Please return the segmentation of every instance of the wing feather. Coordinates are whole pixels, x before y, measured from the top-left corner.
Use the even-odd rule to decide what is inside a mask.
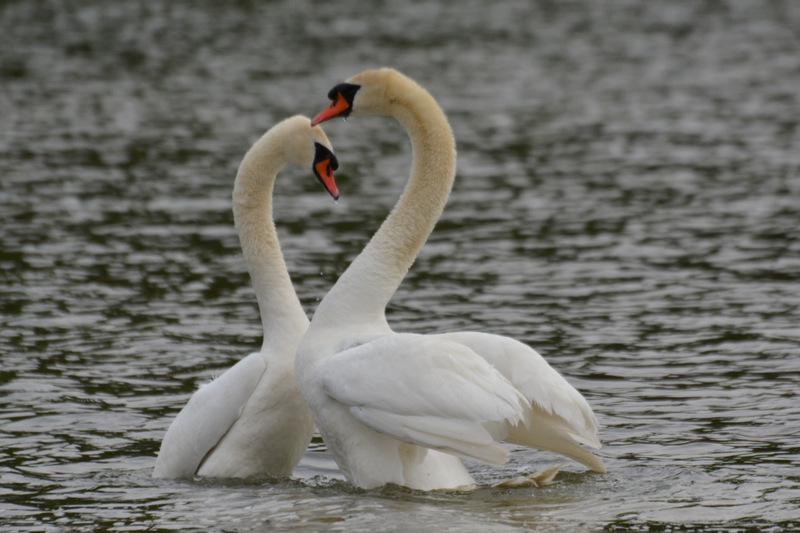
[[[436,336],[468,347],[496,369],[528,400],[529,406],[521,423],[513,423],[508,425],[508,441],[538,448],[552,450],[572,458],[597,471],[605,472],[605,467],[600,459],[580,445],[597,448],[601,446],[598,436],[598,426],[593,412],[585,398],[556,371],[532,348],[511,338],[489,334],[473,332],[459,332],[437,335]]]
[[[266,363],[260,353],[253,353],[241,360],[218,378],[200,387],[170,425],[162,442],[153,475],[157,478],[187,478],[193,476],[208,453],[213,449],[239,417],[246,403],[252,394],[266,369]]]
[[[374,430],[402,441],[453,453],[464,457],[501,465],[507,458],[507,452],[496,442],[488,428],[498,421],[514,424],[521,423],[528,403],[518,391],[483,359],[463,345],[429,336],[409,334],[391,334],[371,341],[343,352],[327,361],[321,371],[324,389],[328,396],[347,407],[358,420]]]

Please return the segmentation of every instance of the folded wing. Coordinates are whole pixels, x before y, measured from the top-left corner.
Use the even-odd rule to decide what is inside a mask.
[[[553,451],[569,457],[598,472],[606,472],[602,459],[582,447],[600,448],[601,444],[597,436],[598,426],[592,409],[580,393],[573,387],[534,350],[525,344],[508,337],[475,332],[458,332],[432,336],[463,345],[481,357],[501,374],[526,398],[528,406],[520,423],[508,423],[506,441]]]
[[[324,390],[331,398],[347,407],[357,420],[374,430],[402,441],[454,454],[461,457],[494,464],[503,464],[509,454],[499,443],[498,428],[522,423],[529,403],[510,383],[485,360],[464,345],[436,337],[410,334],[390,334],[347,350],[328,360],[321,369]]]
[[[253,393],[266,368],[266,363],[260,353],[253,353],[240,361],[215,380],[200,387],[171,424],[162,442],[153,475],[158,478],[188,478],[194,476],[204,459],[220,441],[240,415],[246,403]]]

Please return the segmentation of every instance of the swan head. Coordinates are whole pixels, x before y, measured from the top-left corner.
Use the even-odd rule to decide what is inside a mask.
[[[347,118],[349,116],[387,114],[388,108],[397,100],[399,95],[393,89],[400,79],[409,80],[404,75],[393,69],[387,68],[382,68],[377,70],[368,70],[354,76],[344,82],[333,87],[328,94],[331,104],[311,121],[313,126],[337,117]]]
[[[299,115],[285,120],[285,125],[288,130],[284,144],[284,152],[288,161],[304,168],[311,167],[314,174],[327,191],[334,199],[338,199],[339,195],[333,172],[338,169],[338,160],[333,151],[331,143],[321,127],[311,124],[309,118]]]

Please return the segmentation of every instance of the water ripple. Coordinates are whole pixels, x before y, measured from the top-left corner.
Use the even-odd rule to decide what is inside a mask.
[[[0,132],[0,436],[1,524],[17,529],[280,529],[350,531],[384,528],[460,530],[789,530],[797,528],[800,499],[797,388],[800,185],[800,10],[791,2],[546,2],[460,3],[458,8],[431,1],[370,7],[355,2],[200,5],[190,2],[123,4],[96,0],[77,7],[60,2],[12,2],[0,8],[0,112],[4,126]],[[292,480],[153,482],[150,473],[163,431],[195,388],[259,346],[258,313],[229,211],[233,175],[246,146],[286,114],[317,111],[331,83],[379,64],[391,64],[421,80],[441,102],[453,124],[459,150],[457,182],[443,218],[387,311],[395,329],[421,332],[472,329],[510,335],[533,345],[589,399],[599,417],[608,474],[594,475],[568,464],[555,486],[514,491],[485,488],[469,493],[417,493],[396,487],[366,492],[348,486],[317,436]],[[380,223],[402,187],[410,162],[409,142],[397,124],[367,119],[326,127],[339,155],[341,200],[334,205],[305,170],[288,168],[276,187],[276,219],[293,280],[308,314]],[[560,458],[519,448],[503,469],[470,465],[477,480],[489,484]]]

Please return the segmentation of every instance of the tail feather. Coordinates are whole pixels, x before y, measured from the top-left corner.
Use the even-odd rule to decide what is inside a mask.
[[[527,421],[509,427],[509,433],[506,440],[513,443],[552,451],[570,458],[597,472],[606,472],[606,468],[602,460],[594,454],[581,446],[579,442],[583,439],[574,434],[561,418],[541,412],[537,412],[534,423],[530,417]]]

